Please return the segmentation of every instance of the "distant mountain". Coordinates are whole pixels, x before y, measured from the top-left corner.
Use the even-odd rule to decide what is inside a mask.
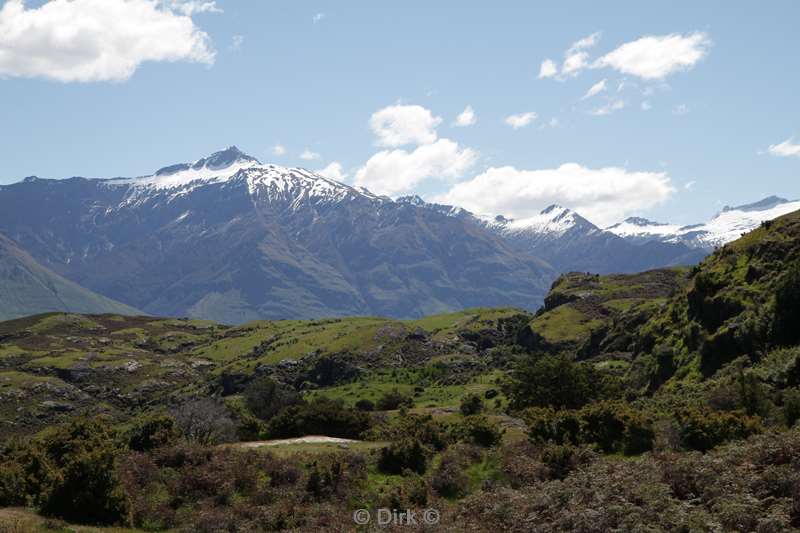
[[[0,231],[5,232],[45,266],[90,289],[157,315],[202,317],[230,323],[267,318],[306,318],[349,315],[375,315],[411,317],[469,307],[509,305],[535,310],[557,273],[544,261],[511,248],[502,238],[466,217],[459,217],[410,200],[396,201],[319,176],[303,169],[266,165],[232,147],[195,162],[168,166],[147,177],[100,180],[76,178],[61,180],[29,179],[0,188]]]
[[[739,238],[742,234],[757,228],[763,221],[772,220],[783,215],[800,210],[800,201],[791,201],[775,196],[771,196],[754,203],[733,207],[727,206],[709,221],[705,223],[683,226],[653,222],[642,218],[629,218],[622,222],[606,228],[606,230],[632,242],[654,242],[682,244],[692,248],[709,250]]]
[[[705,252],[691,249],[682,243],[640,242],[629,241],[613,233],[601,229],[574,211],[558,205],[552,205],[534,217],[518,220],[508,219],[501,216],[493,218],[479,217],[480,223],[503,238],[517,250],[534,253],[554,266],[559,272],[586,271],[597,273],[629,273],[667,266],[694,264],[705,256]]]
[[[28,254],[22,250],[12,241],[0,234],[0,321],[38,313],[59,311],[95,314],[112,313],[117,314],[134,315],[142,313],[131,307],[98,295],[67,280],[39,264]]]

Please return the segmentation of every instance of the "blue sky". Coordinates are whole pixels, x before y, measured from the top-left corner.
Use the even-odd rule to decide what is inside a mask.
[[[129,0],[141,9],[132,15],[124,0],[27,1],[0,0],[0,162],[0,183],[11,183],[29,175],[54,178],[74,176],[101,177],[145,175],[166,164],[193,160],[233,144],[262,161],[329,171],[348,181],[394,195],[418,193],[429,199],[457,201],[472,209],[527,217],[551,201],[574,207],[603,224],[633,214],[680,223],[703,221],[726,204],[746,203],[771,194],[800,198],[799,34],[800,3],[671,2],[658,6],[651,2],[553,2],[549,7],[532,2],[408,1],[400,3],[365,1],[332,2],[219,0],[212,2]],[[571,46],[594,35],[570,53],[585,52],[584,66],[573,73],[540,78],[542,61],[551,58],[560,71]],[[453,123],[467,105],[474,111],[476,123],[459,127]],[[536,113],[525,126],[513,128],[506,119],[525,113]],[[588,90],[605,79],[605,89],[585,98]],[[370,118],[389,107],[381,124]],[[77,15],[99,24],[80,25]],[[62,36],[73,24],[76,36]]]

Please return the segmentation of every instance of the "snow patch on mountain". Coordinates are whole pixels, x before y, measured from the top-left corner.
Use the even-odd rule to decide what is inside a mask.
[[[558,238],[574,228],[580,228],[589,232],[598,230],[593,224],[573,211],[560,205],[551,205],[537,215],[522,219],[512,219],[499,215],[494,217],[478,216],[481,221],[489,228],[496,232],[510,237],[528,235],[545,235],[552,238]]]
[[[711,249],[725,244],[758,227],[762,222],[774,219],[794,211],[800,210],[800,201],[790,201],[773,195],[758,202],[734,207],[727,206],[709,221],[705,223],[683,226],[658,223],[639,218],[630,218],[621,223],[610,226],[605,230],[627,239],[641,242],[654,241],[673,243],[682,243],[693,248],[702,248]]]

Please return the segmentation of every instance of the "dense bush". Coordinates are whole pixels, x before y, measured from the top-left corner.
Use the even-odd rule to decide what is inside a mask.
[[[589,444],[598,446],[604,453],[619,452],[631,455],[640,453],[652,449],[654,438],[652,424],[642,413],[621,402],[598,402],[584,407],[578,410],[556,410],[549,408],[531,408],[525,413],[529,428],[529,435],[532,440],[539,442],[552,442],[556,444]]]
[[[783,396],[783,414],[786,425],[791,428],[800,420],[800,389],[795,388],[784,391]]]
[[[784,275],[777,287],[775,293],[775,308],[772,334],[776,342],[785,345],[795,345],[800,343],[800,300],[800,263],[796,262]]]
[[[127,445],[131,450],[144,452],[165,446],[174,445],[180,436],[180,432],[174,417],[167,415],[152,415],[135,421],[127,433]]]
[[[489,421],[487,417],[479,415],[466,416],[460,423],[454,425],[453,433],[456,440],[470,443],[484,447],[491,447],[500,443],[504,432],[495,424]]]
[[[689,409],[675,415],[680,428],[681,439],[684,446],[692,450],[707,451],[723,443],[733,440],[745,438],[761,431],[761,424],[758,419],[737,411],[725,412],[696,409]]]
[[[477,394],[467,394],[462,399],[460,403],[460,412],[465,416],[475,415],[479,413],[483,410],[483,401]]]
[[[0,505],[37,505],[43,514],[85,523],[102,524],[121,523],[125,518],[127,509],[125,496],[120,487],[116,469],[116,460],[120,452],[116,436],[106,421],[77,419],[65,426],[50,430],[44,435],[23,445],[6,447],[0,457]]]
[[[378,467],[380,471],[389,474],[401,474],[405,469],[419,474],[426,472],[429,451],[419,440],[412,438],[406,438],[381,449],[378,461]]]
[[[575,362],[565,356],[548,356],[529,356],[516,365],[506,386],[506,392],[512,409],[522,409],[533,406],[576,409],[583,406],[597,397],[602,387],[602,379],[591,366]]]
[[[404,407],[413,407],[413,398],[407,395],[402,393],[396,389],[393,389],[385,393],[378,399],[375,405],[378,410],[386,411],[387,410],[395,410]]]
[[[361,399],[356,402],[354,406],[357,410],[367,412],[375,411],[375,403],[368,399]]]
[[[311,402],[291,406],[285,409],[270,421],[267,431],[270,438],[290,438],[308,435],[323,435],[335,437],[356,439],[361,437],[362,433],[369,429],[371,424],[369,414],[345,407],[343,402],[321,397]]]
[[[292,389],[280,385],[273,380],[267,377],[261,377],[254,380],[246,386],[243,392],[245,404],[252,414],[263,421],[268,421],[276,415],[282,410],[292,405],[301,403],[302,399],[298,393]]]

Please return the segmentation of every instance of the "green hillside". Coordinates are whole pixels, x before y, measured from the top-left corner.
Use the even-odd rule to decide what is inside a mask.
[[[96,313],[143,314],[133,308],[97,294],[65,279],[41,265],[9,239],[0,234],[0,320],[4,320],[46,312],[57,311],[80,313]]]
[[[124,525],[151,531],[196,531],[353,530],[353,512],[358,509],[437,509],[443,531],[480,531],[488,528],[512,531],[800,531],[800,212],[776,220],[722,248],[692,269],[663,269],[628,275],[565,274],[554,283],[541,310],[534,314],[512,309],[473,309],[412,320],[360,317],[320,320],[257,321],[233,327],[206,321],[103,314],[49,313],[0,323],[0,506],[20,508],[0,512],[0,529],[5,516],[36,522],[37,514],[82,523]]]

